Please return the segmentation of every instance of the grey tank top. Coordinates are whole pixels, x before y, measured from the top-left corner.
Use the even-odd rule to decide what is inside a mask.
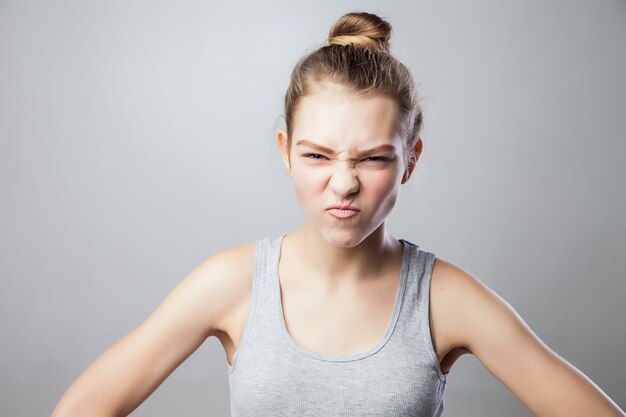
[[[392,313],[385,333],[376,345],[365,352],[349,355],[328,355],[310,351],[298,345],[289,335],[284,320],[278,274],[278,262],[283,235],[276,237],[267,237],[256,241],[256,260],[246,326],[240,344],[233,357],[233,364],[228,364],[231,409],[231,417],[296,417],[368,416],[421,417],[440,416],[443,411],[446,374],[442,373],[432,343],[429,322],[429,297],[430,281],[435,255],[419,249],[418,245],[402,239],[403,257],[399,284]]]

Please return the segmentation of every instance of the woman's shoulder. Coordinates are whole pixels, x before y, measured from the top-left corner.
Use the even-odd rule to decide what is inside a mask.
[[[435,257],[431,278],[430,297],[430,312],[432,321],[433,331],[443,354],[452,349],[469,349],[471,341],[468,332],[474,323],[468,322],[468,318],[473,318],[481,316],[482,303],[489,302],[489,295],[494,293],[476,277],[458,265],[442,258]]]
[[[501,328],[521,320],[513,308],[493,290],[476,277],[458,265],[440,258],[436,258],[432,273],[430,293],[430,301],[433,324],[439,334],[439,338],[445,346],[466,348],[476,354],[475,349],[486,340],[485,333],[497,328]]]
[[[242,295],[241,293],[251,286],[252,276],[254,271],[255,259],[256,242],[249,242],[227,247],[209,256],[205,262],[211,265],[211,270],[214,275],[219,275],[222,282],[222,288],[227,291],[232,292],[235,297]]]
[[[458,323],[457,314],[460,310],[458,297],[463,292],[463,287],[468,285],[473,278],[457,265],[435,256],[431,275],[429,295],[429,309],[432,338],[437,356],[443,365],[449,369],[455,361],[456,357],[448,364],[442,359],[451,352],[466,348],[463,338],[462,333],[458,331]]]
[[[255,242],[230,246],[213,253],[207,257],[191,271],[188,277],[195,282],[197,292],[206,296],[201,298],[211,301],[206,309],[212,310],[212,315],[214,319],[214,330],[225,330],[234,310],[246,300],[250,293],[255,263]]]
[[[470,273],[458,265],[449,261],[436,256],[435,259],[432,271],[431,291],[437,293],[437,292],[445,289],[451,296],[461,291],[467,290],[468,286],[473,287],[477,286],[484,287],[484,284]]]
[[[226,247],[210,254],[194,269],[200,272],[211,275],[205,278],[223,281],[224,284],[231,281],[241,279],[250,267],[250,261],[254,261],[255,251],[255,242],[250,242]]]
[[[207,257],[206,261],[213,263],[224,269],[225,272],[232,273],[236,273],[241,270],[241,268],[245,266],[245,261],[253,260],[255,253],[256,242],[248,242],[240,244],[226,247],[214,253]]]

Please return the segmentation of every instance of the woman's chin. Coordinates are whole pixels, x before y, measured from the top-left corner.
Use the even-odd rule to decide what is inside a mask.
[[[331,230],[326,233],[325,240],[330,244],[337,247],[342,247],[349,248],[357,246],[363,239],[362,234],[357,233],[353,230]]]

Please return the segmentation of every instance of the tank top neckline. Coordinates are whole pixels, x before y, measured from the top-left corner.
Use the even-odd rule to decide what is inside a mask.
[[[404,295],[408,273],[410,252],[409,249],[410,243],[403,239],[399,239],[403,246],[403,251],[399,283],[397,286],[393,309],[390,317],[388,321],[385,333],[379,341],[367,351],[348,355],[335,355],[325,354],[308,350],[298,344],[290,335],[287,329],[284,316],[281,293],[279,273],[278,269],[280,258],[280,254],[283,240],[287,233],[284,233],[278,237],[274,249],[276,252],[274,259],[273,272],[273,277],[275,284],[276,305],[278,310],[278,319],[280,323],[281,332],[288,345],[297,353],[316,359],[329,362],[346,362],[360,360],[373,355],[384,347],[389,340],[397,324]]]

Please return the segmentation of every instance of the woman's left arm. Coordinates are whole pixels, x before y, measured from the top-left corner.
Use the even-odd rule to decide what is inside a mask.
[[[437,259],[437,279],[434,273],[430,298],[437,297],[441,312],[445,305],[446,334],[455,334],[456,344],[469,349],[481,363],[538,417],[626,417],[625,413],[596,385],[580,371],[549,348],[537,337],[518,314],[506,301],[467,272],[448,262]]]

